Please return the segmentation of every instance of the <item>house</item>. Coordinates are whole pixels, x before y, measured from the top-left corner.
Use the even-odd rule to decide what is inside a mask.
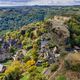
[[[47,45],[48,43],[48,41],[46,40],[41,40],[41,49]]]
[[[8,42],[4,42],[2,45],[2,48],[7,49],[9,48],[9,46]]]
[[[74,46],[74,52],[79,52],[80,51],[80,47],[76,46]]]
[[[0,73],[3,73],[6,69],[6,67],[4,65],[0,64]]]
[[[2,40],[4,39],[0,38],[0,42],[4,41]]]
[[[57,52],[58,48],[58,47],[55,46],[53,50],[53,54],[55,54]]]
[[[17,51],[15,55],[12,57],[14,61],[17,60],[21,60],[26,54],[26,50],[22,50],[24,49]]]
[[[36,64],[36,66],[41,66],[43,62],[42,60],[38,60]]]
[[[55,58],[56,58],[60,57],[60,54],[55,54]]]

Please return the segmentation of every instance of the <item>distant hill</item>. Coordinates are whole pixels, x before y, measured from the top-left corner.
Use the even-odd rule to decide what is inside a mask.
[[[67,16],[75,14],[76,16],[76,14],[80,14],[80,6],[19,6],[21,7],[18,6],[16,7],[6,7],[8,8],[4,7],[0,7],[0,30],[4,30],[11,29],[9,30],[14,29],[16,29],[28,24],[34,22],[41,21],[50,17],[53,17],[55,15],[69,15]]]

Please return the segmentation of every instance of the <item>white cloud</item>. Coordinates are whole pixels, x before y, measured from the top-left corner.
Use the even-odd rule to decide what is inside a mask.
[[[0,6],[24,6],[28,4],[24,2],[7,2],[9,1],[5,2],[0,1]]]
[[[22,0],[24,1],[20,0],[5,0],[7,1],[3,0],[4,1],[0,0],[0,6],[14,6],[19,5],[17,6],[21,5],[19,6],[30,5],[69,5],[78,4],[79,5],[80,4],[80,0]]]
[[[68,5],[75,4],[77,3],[73,0],[33,0],[29,2],[26,3],[29,5]],[[80,1],[80,0],[77,0],[79,1]],[[80,3],[79,2],[79,4],[80,4]]]

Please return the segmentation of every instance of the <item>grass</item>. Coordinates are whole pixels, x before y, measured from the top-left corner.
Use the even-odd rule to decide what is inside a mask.
[[[66,80],[66,77],[62,75],[57,77],[56,76],[56,80]]]
[[[72,54],[69,54],[67,58],[67,60],[70,60],[74,62],[75,61],[79,61],[80,63],[80,53],[76,53]]]
[[[4,66],[8,66],[11,65],[12,61],[13,60],[8,60],[2,63]]]
[[[30,74],[24,74],[22,78],[19,80],[29,80],[29,78]]]
[[[45,69],[42,67],[37,67],[37,69],[40,73],[41,72]]]
[[[23,73],[23,77],[19,80],[29,80],[30,74],[29,73],[25,73],[24,75]],[[45,69],[43,67],[37,67],[37,69],[40,73]]]

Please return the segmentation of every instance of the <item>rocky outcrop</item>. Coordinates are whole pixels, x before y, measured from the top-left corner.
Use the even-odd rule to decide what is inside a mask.
[[[56,45],[62,50],[64,47],[65,49],[66,44],[68,43],[68,39],[70,35],[69,31],[68,30],[68,26],[64,24],[66,20],[69,20],[69,18],[65,17],[60,17],[62,16],[58,17],[60,16],[56,17],[52,18],[54,19],[49,19],[48,23],[47,24],[48,26],[47,27],[48,33],[43,36],[49,38],[50,38],[49,44],[53,46]]]

